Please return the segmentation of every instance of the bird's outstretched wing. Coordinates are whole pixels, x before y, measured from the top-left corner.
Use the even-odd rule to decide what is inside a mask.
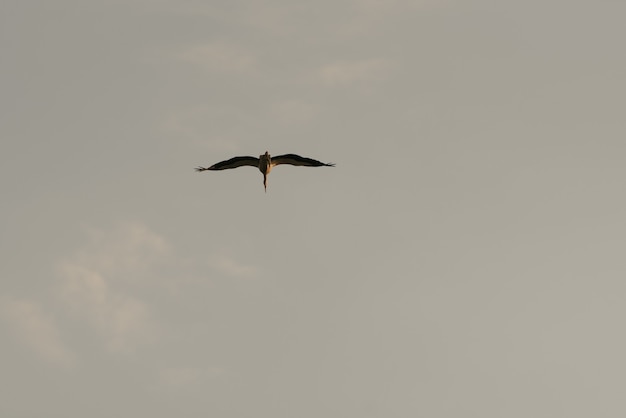
[[[225,161],[219,162],[207,168],[203,167],[197,167],[195,171],[216,170],[220,170],[231,169],[243,166],[248,166],[259,167],[259,158],[248,156],[238,156]]]
[[[272,166],[283,164],[287,164],[297,166],[309,166],[311,167],[328,166],[332,167],[336,165],[332,163],[324,163],[314,159],[304,157],[294,154],[283,154],[285,155],[274,156],[271,158]]]

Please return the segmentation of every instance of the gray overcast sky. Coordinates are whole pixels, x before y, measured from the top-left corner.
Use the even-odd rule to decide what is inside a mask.
[[[536,0],[522,1],[453,0],[213,1],[173,0],[47,1],[3,0],[0,6],[0,228],[0,416],[22,418],[179,417],[622,417],[626,415],[625,246],[626,56],[624,52],[626,3],[619,1]],[[261,174],[250,166],[231,171],[195,173],[192,168],[240,155],[257,156],[267,150],[274,155],[291,152],[338,164],[336,168],[276,167],[264,194]]]

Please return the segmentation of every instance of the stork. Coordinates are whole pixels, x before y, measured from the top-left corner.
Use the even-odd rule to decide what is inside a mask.
[[[250,166],[257,167],[263,175],[263,184],[266,192],[267,184],[267,177],[274,166],[282,164],[287,164],[297,166],[301,166],[318,167],[322,166],[335,167],[334,163],[323,163],[317,160],[300,156],[295,154],[286,154],[273,157],[266,151],[265,154],[259,156],[259,158],[248,156],[240,156],[219,162],[209,167],[197,167],[196,171],[200,172],[210,170],[212,171],[219,170],[231,169],[243,166]]]

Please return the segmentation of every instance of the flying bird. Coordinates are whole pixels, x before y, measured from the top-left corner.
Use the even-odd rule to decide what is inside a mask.
[[[274,166],[282,164],[287,164],[297,166],[301,166],[318,167],[322,166],[335,167],[334,163],[323,163],[317,160],[300,156],[295,154],[286,154],[273,157],[266,151],[265,154],[259,156],[259,158],[248,156],[240,156],[219,162],[207,168],[203,167],[197,167],[196,171],[200,172],[208,170],[220,170],[231,169],[243,166],[250,166],[257,167],[263,175],[263,184],[266,192],[267,184],[267,177]]]

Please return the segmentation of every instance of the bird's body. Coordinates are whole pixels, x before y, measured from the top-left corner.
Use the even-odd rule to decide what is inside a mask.
[[[260,170],[264,177],[263,183],[266,191],[267,183],[267,177],[273,167],[282,164],[287,164],[297,166],[307,166],[312,167],[327,166],[334,167],[332,163],[327,164],[313,159],[304,157],[294,154],[286,154],[277,156],[272,158],[266,150],[265,154],[259,156],[259,158],[248,156],[241,156],[232,158],[215,164],[207,168],[203,167],[197,167],[195,171],[218,170],[232,169],[243,166],[251,166],[256,167]]]

